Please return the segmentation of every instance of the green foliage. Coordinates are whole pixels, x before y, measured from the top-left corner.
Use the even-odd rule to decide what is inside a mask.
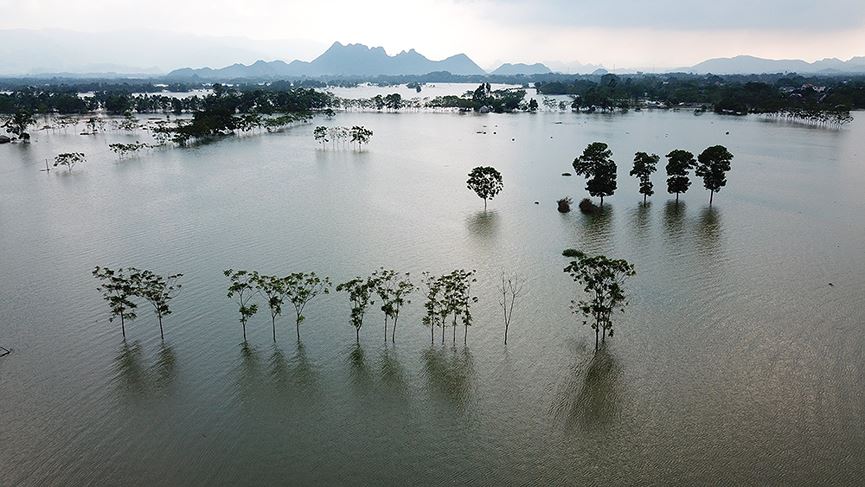
[[[54,161],[53,166],[56,167],[60,165],[67,167],[67,170],[71,172],[72,169],[76,164],[85,162],[86,160],[85,154],[80,152],[75,152],[71,153],[63,153],[56,155]]]
[[[635,275],[634,266],[623,259],[609,259],[602,255],[590,256],[582,252],[578,251],[572,254],[576,258],[563,270],[570,275],[577,283],[581,284],[587,297],[581,300],[571,300],[571,310],[576,314],[585,317],[584,324],[590,323],[596,334],[596,352],[598,347],[598,332],[601,331],[604,337],[608,334],[612,336],[613,332],[612,313],[617,309],[624,311],[625,297],[623,285],[626,279]]]
[[[484,200],[484,206],[486,211],[487,204],[487,200],[495,197],[503,188],[503,184],[502,175],[495,168],[488,166],[479,166],[474,168],[468,175],[467,184],[468,189],[474,191],[478,196]]]
[[[10,117],[5,121],[3,125],[8,133],[15,135],[19,139],[24,141],[29,140],[30,136],[27,132],[28,127],[37,123],[31,111],[23,109],[19,109]]]
[[[679,194],[684,193],[689,189],[690,185],[689,171],[696,163],[692,153],[681,149],[676,149],[666,155],[668,162],[666,166],[667,180],[667,191],[671,194],[676,194],[676,201],[678,202]]]
[[[448,95],[435,98],[425,105],[430,108],[455,108],[478,111],[488,110],[497,113],[511,112],[520,108],[526,94],[525,90],[517,89],[492,90],[490,83],[481,83],[476,89],[463,96]]]
[[[653,188],[653,184],[650,179],[652,174],[656,171],[656,166],[660,158],[655,154],[650,155],[644,152],[637,152],[635,154],[633,167],[629,174],[638,178],[640,182],[639,192],[644,195],[644,203],[646,197],[654,194]]]
[[[227,295],[228,298],[235,298],[238,305],[238,309],[240,316],[240,322],[243,328],[244,340],[246,342],[246,325],[249,319],[257,313],[258,309],[258,304],[250,302],[256,293],[254,277],[256,275],[242,269],[237,271],[230,269],[224,271],[224,275],[230,280]]]
[[[134,154],[141,150],[149,147],[148,144],[136,141],[135,143],[124,144],[122,143],[117,143],[109,144],[109,149],[119,155],[120,160],[124,158],[129,154]]]
[[[109,303],[112,314],[110,321],[120,317],[124,339],[125,337],[125,320],[135,320],[137,305],[131,298],[138,297],[142,298],[152,305],[160,326],[160,335],[164,339],[163,322],[163,317],[171,314],[170,303],[182,287],[179,281],[183,274],[176,274],[165,276],[158,275],[148,270],[140,270],[133,267],[114,269],[97,266],[91,274],[102,282],[98,288],[103,294],[104,299]]]
[[[717,192],[726,185],[726,172],[730,170],[733,156],[723,145],[716,145],[707,148],[697,157],[698,163],[696,166],[695,174],[703,178],[704,183],[704,187],[710,191],[710,202],[711,204],[713,194]]]
[[[322,294],[329,294],[331,285],[330,279],[326,277],[321,278],[317,276],[315,272],[304,273],[300,272],[290,274],[283,279],[283,283],[285,296],[294,307],[296,312],[296,327],[298,340],[300,339],[299,328],[300,324],[306,319],[303,313],[305,306],[316,297]]]
[[[284,279],[276,276],[262,275],[254,271],[251,274],[250,281],[257,293],[264,297],[271,314],[273,340],[276,341],[275,324],[275,319],[282,314],[282,307],[284,303],[286,291]]]
[[[314,139],[323,146],[329,141],[327,137],[328,135],[328,128],[324,126],[316,126],[313,132]]]
[[[474,270],[468,271],[461,269],[457,269],[448,274],[440,276],[434,276],[428,273],[424,273],[423,282],[426,288],[426,295],[427,299],[425,303],[426,314],[422,320],[423,324],[430,327],[432,341],[435,326],[442,327],[442,342],[444,342],[444,333],[448,317],[452,317],[452,325],[454,329],[454,342],[457,323],[459,319],[465,328],[466,338],[468,328],[472,323],[471,304],[477,302],[478,298],[471,295],[471,286],[476,280]]]
[[[398,110],[402,108],[403,104],[401,95],[397,93],[393,93],[385,96],[384,99],[384,103],[387,108],[391,110]]]
[[[586,189],[591,196],[600,197],[602,207],[604,196],[612,196],[617,188],[617,168],[615,163],[611,158],[612,154],[606,143],[595,142],[588,145],[581,155],[575,159],[572,165],[576,174],[584,176],[587,180]]]
[[[400,274],[393,270],[381,268],[373,273],[372,278],[375,286],[375,290],[381,301],[381,309],[385,316],[385,341],[387,338],[387,325],[388,319],[392,319],[393,325],[391,340],[395,342],[395,333],[400,311],[403,305],[411,302],[408,298],[415,289],[415,285],[411,282],[409,273]]]
[[[125,339],[125,320],[134,320],[137,316],[136,312],[137,304],[130,300],[138,293],[138,288],[130,277],[131,271],[121,268],[115,270],[97,266],[91,274],[101,282],[97,289],[102,293],[104,299],[108,302],[111,313],[110,322],[117,318],[121,321],[122,332]]]
[[[359,150],[362,148],[363,144],[368,144],[374,132],[362,126],[354,126],[349,130],[350,138],[350,142],[357,144]]]
[[[359,342],[359,332],[362,326],[365,313],[369,305],[374,304],[373,293],[375,292],[376,284],[373,278],[365,278],[357,277],[349,281],[341,284],[336,287],[336,291],[340,292],[344,291],[348,293],[351,305],[351,323],[356,329],[356,337]]]

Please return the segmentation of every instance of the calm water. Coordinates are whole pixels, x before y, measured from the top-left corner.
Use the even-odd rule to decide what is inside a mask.
[[[744,119],[663,111],[609,116],[548,113],[480,116],[437,113],[341,114],[327,124],[366,125],[376,133],[364,152],[317,149],[310,124],[277,134],[232,138],[188,149],[163,150],[118,162],[106,144],[142,138],[118,133],[87,137],[39,132],[31,145],[0,145],[0,344],[14,350],[0,365],[0,485],[224,485],[276,483],[549,485],[554,484],[863,484],[865,475],[865,113],[840,131]],[[465,267],[478,269],[476,323],[469,332],[467,345],[429,345],[429,332],[420,324],[421,296],[401,316],[396,345],[383,345],[381,313],[370,311],[356,348],[345,295],[330,295],[311,303],[298,345],[290,315],[282,318],[274,345],[266,312],[251,321],[247,348],[221,270],[230,267],[277,273],[313,269],[341,281],[384,265],[416,274]],[[605,351],[592,361],[593,334],[567,310],[575,286],[562,271],[566,246],[632,260],[639,273],[628,285],[632,299]],[[628,170],[634,151],[700,150],[720,142],[736,154],[728,185],[708,208],[708,193],[696,182],[677,210],[664,190],[663,173],[654,177],[657,193],[644,208]],[[143,305],[124,343],[89,275],[95,265],[134,266],[187,274],[161,344],[156,320]],[[619,189],[601,217],[556,213],[556,198],[584,196],[582,180],[560,176],[587,142],[608,141],[619,164]],[[529,290],[519,302],[506,348],[495,286],[502,269],[526,276]],[[494,164],[505,176],[505,189],[484,214],[482,201],[465,189],[466,173],[477,164]],[[88,162],[72,171],[39,172],[46,158],[75,149],[87,153]]]

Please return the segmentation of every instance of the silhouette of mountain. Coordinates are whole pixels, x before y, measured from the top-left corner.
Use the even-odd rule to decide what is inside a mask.
[[[342,44],[336,41],[332,46],[311,62],[306,62],[297,60],[287,63],[280,61],[265,62],[260,60],[250,65],[236,64],[218,69],[205,68],[197,69],[185,68],[172,71],[167,76],[171,78],[186,78],[197,77],[203,79],[267,78],[301,76],[321,76],[325,75],[340,76],[409,75],[418,75],[444,71],[459,75],[482,75],[486,72],[464,54],[458,54],[439,61],[430,60],[413,49],[391,56],[381,47],[371,47],[361,44]]]
[[[509,63],[506,63],[489,73],[493,75],[525,75],[544,74],[551,73],[551,70],[545,65],[541,63],[530,64],[520,63],[513,64]]]
[[[835,58],[829,58],[816,61],[812,63],[795,59],[781,60],[765,59],[752,56],[743,55],[730,58],[717,58],[708,60],[683,70],[699,74],[753,74],[793,72],[802,74],[833,73],[858,73],[865,72],[865,57],[855,57],[847,61],[843,61]]]

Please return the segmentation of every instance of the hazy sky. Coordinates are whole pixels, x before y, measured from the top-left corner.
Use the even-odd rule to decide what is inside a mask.
[[[865,54],[865,0],[608,0],[429,0],[425,1],[385,0],[136,0],[0,0],[0,29],[64,29],[87,32],[132,29],[158,29],[206,36],[234,36],[270,40],[303,40],[283,57],[310,59],[335,40],[382,46],[391,54],[413,47],[434,60],[462,51],[486,68],[503,61],[522,62],[545,61],[596,63],[612,67],[659,68],[691,65],[707,58],[745,54],[774,58],[799,58],[811,61],[825,57],[847,58]]]

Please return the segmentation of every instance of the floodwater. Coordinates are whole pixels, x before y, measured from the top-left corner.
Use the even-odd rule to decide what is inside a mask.
[[[92,137],[35,131],[32,144],[0,145],[0,344],[13,352],[0,360],[0,485],[15,485],[472,484],[477,485],[864,484],[865,475],[865,113],[841,130],[704,114],[643,111],[621,115],[539,114],[345,113],[278,133],[229,138],[188,148],[157,150],[120,162],[106,144],[145,138],[114,131]],[[253,318],[244,345],[235,304],[225,296],[224,268],[276,273],[314,270],[339,282],[381,266],[413,273],[477,269],[475,321],[466,344],[430,345],[419,293],[401,315],[395,344],[384,344],[382,313],[372,306],[356,346],[346,295],[333,293],[311,303],[297,343],[290,311],[279,320],[275,344],[266,311]],[[627,283],[629,306],[616,319],[616,334],[596,356],[592,331],[567,309],[578,288],[564,272],[563,249],[570,247],[632,261],[639,274]],[[677,147],[697,152],[720,142],[735,155],[728,185],[713,200],[696,180],[677,208],[665,191],[663,164],[653,179],[657,192],[645,207],[628,170],[635,150],[664,154]],[[156,319],[143,303],[124,343],[89,272],[96,266],[134,266],[185,276],[161,343]],[[583,180],[562,175],[588,142],[608,142],[619,165],[619,189],[600,215],[558,214],[555,201],[562,196],[584,197]],[[367,126],[375,135],[364,151],[318,147],[311,134],[316,123]],[[496,166],[504,176],[505,189],[483,212],[483,202],[464,187],[468,170],[479,164]],[[519,298],[506,347],[496,287],[503,270],[526,278],[526,292]],[[41,171],[47,158],[69,151],[85,151],[88,161],[72,170]]]

